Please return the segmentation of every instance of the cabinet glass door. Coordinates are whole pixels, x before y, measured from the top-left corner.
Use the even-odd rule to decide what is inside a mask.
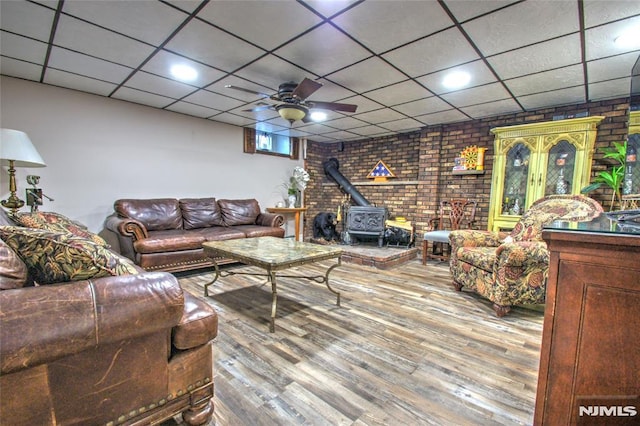
[[[545,181],[544,196],[555,194],[571,194],[573,190],[572,185],[574,178],[576,158],[576,147],[564,139],[550,149],[546,168]]]
[[[518,215],[523,212],[526,200],[529,165],[531,154],[530,150],[524,143],[517,143],[507,152],[504,177],[504,189],[502,209],[502,214],[513,215]]]

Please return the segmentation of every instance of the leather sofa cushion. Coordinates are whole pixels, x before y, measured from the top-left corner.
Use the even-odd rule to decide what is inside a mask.
[[[255,225],[240,225],[233,228],[244,233],[247,238],[251,238],[267,236],[280,237],[284,237],[285,231],[283,228],[270,227]]]
[[[0,290],[19,288],[23,287],[27,280],[27,268],[26,266],[12,248],[7,245],[1,238],[0,240]]]
[[[135,251],[142,254],[167,252],[197,249],[201,248],[202,244],[205,240],[202,236],[195,232],[180,230],[165,230],[163,231],[154,231],[149,233],[149,237],[142,240],[137,240],[133,243]]]
[[[179,203],[183,219],[183,225],[184,229],[195,229],[216,226],[224,226],[221,212],[215,198],[201,198],[197,199],[183,199],[179,200]]]
[[[119,216],[134,219],[142,223],[148,231],[175,229],[182,229],[183,223],[182,215],[178,199],[165,198],[163,199],[123,199],[117,200],[114,204],[114,209]]]
[[[254,224],[256,223],[256,219],[260,213],[260,207],[256,199],[232,200],[222,199],[217,201],[222,213],[222,217],[226,226],[245,225]]]
[[[182,317],[178,325],[173,328],[172,333],[172,342],[174,347],[180,350],[184,350],[196,347],[205,344],[217,336],[218,324],[218,317],[216,311],[206,303],[185,291],[184,294],[184,308]]]
[[[236,227],[213,227],[209,228],[202,228],[198,230],[192,231],[195,232],[202,237],[206,241],[220,241],[234,239],[245,238],[246,236],[244,232]]]

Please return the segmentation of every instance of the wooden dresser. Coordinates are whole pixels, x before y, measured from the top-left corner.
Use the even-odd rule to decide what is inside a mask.
[[[640,420],[640,307],[640,228],[622,226],[603,215],[593,221],[584,223],[554,223],[543,231],[543,237],[549,247],[551,253],[534,424],[539,425],[608,424],[638,424]],[[614,417],[616,423],[605,423]],[[621,420],[637,423],[617,423]]]

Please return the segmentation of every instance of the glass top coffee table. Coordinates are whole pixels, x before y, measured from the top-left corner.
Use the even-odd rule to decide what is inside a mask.
[[[330,266],[323,276],[277,275],[281,277],[302,278],[325,284],[328,290],[337,296],[336,306],[340,306],[340,293],[332,289],[329,283],[329,274],[336,267],[341,265],[342,249],[338,247],[321,245],[273,237],[256,237],[203,243],[204,251],[213,259],[215,270],[215,276],[211,282],[204,285],[204,295],[209,297],[208,288],[220,277],[238,274],[255,275],[265,275],[272,288],[272,306],[269,330],[272,334],[275,330],[275,321],[277,306],[277,291],[276,272],[311,263],[333,259],[337,259],[337,263]],[[245,272],[221,271],[216,261],[216,256],[235,260],[241,263],[265,269],[266,274],[258,274]]]

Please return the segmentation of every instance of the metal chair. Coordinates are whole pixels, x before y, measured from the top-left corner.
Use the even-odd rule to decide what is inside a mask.
[[[440,203],[438,215],[434,218],[430,220],[432,230],[424,233],[422,252],[422,262],[425,266],[428,259],[438,259],[444,261],[449,259],[450,246],[449,245],[449,235],[452,230],[467,229],[472,229],[475,219],[475,215],[477,207],[477,202],[469,199],[452,199],[441,201]],[[429,254],[429,242],[432,242],[432,252]],[[439,250],[435,249],[439,246]]]

